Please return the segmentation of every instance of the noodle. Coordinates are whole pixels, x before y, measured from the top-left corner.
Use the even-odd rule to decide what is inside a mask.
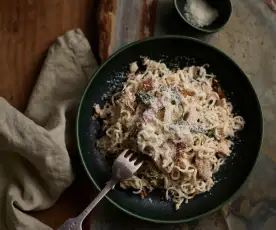
[[[236,132],[242,129],[245,123],[241,116],[234,116],[231,103],[227,102],[221,90],[216,92],[218,85],[214,75],[208,74],[204,66],[192,66],[174,71],[167,68],[166,64],[147,59],[143,59],[146,69],[143,73],[139,72],[136,62],[131,64],[131,70],[122,90],[113,95],[110,103],[106,103],[102,109],[95,104],[95,116],[103,120],[105,135],[97,141],[97,147],[106,155],[118,156],[124,149],[129,149],[139,154],[147,155],[150,160],[146,161],[134,177],[120,183],[121,187],[133,189],[143,197],[155,188],[166,189],[166,199],[171,198],[178,209],[183,201],[187,202],[198,194],[209,191],[214,184],[213,176],[231,153],[232,141],[228,138],[234,136]],[[216,87],[212,87],[215,82]]]

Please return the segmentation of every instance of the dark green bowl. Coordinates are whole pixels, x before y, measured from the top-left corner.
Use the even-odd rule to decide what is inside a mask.
[[[232,5],[230,0],[206,0],[207,3],[215,9],[217,9],[218,13],[219,14],[217,18],[213,23],[208,26],[203,27],[199,27],[195,26],[189,22],[186,18],[184,9],[186,4],[186,0],[174,0],[174,4],[177,11],[179,15],[184,21],[187,24],[196,30],[205,33],[213,33],[217,32],[223,28],[226,25],[230,18],[232,13]]]
[[[162,60],[171,67],[177,66],[182,67],[195,64],[197,65],[210,64],[208,71],[216,74],[227,96],[234,106],[234,110],[244,117],[246,124],[244,129],[240,133],[233,150],[236,154],[230,157],[215,176],[218,181],[209,193],[198,195],[187,204],[183,204],[179,210],[175,211],[173,205],[170,201],[161,201],[160,198],[164,196],[164,192],[156,190],[143,199],[129,191],[127,191],[117,188],[110,192],[107,197],[113,204],[122,210],[136,217],[153,222],[168,223],[176,223],[189,221],[216,210],[224,203],[230,199],[241,187],[245,182],[254,167],[260,151],[262,139],[262,115],[258,99],[253,88],[248,79],[241,69],[227,56],[217,49],[196,39],[178,36],[164,36],[166,37],[152,38],[136,42],[126,46],[115,53],[102,65],[98,69],[94,74],[82,98],[79,108],[77,119],[77,138],[80,157],[84,167],[89,177],[98,189],[102,189],[111,176],[111,168],[104,157],[95,147],[95,143],[100,127],[99,122],[92,119],[93,107],[94,103],[104,104],[103,95],[113,86],[123,81],[121,77],[128,71],[129,63],[135,61],[139,60],[141,56],[147,56],[152,59],[157,60]]]

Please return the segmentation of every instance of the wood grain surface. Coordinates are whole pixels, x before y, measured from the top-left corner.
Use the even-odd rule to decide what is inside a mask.
[[[91,43],[96,48],[97,38],[95,22],[96,15],[95,10],[95,0],[4,0],[0,2],[0,92],[0,96],[4,97],[13,105],[22,111],[24,110],[42,64],[48,47],[53,43],[58,36],[63,34],[67,30],[78,27],[82,29],[88,37]]]
[[[99,6],[98,15],[99,37],[99,55],[102,61],[104,61],[113,53],[123,46],[131,42],[145,38],[150,37],[154,35],[154,30],[156,18],[157,0],[139,0],[141,1],[133,0],[101,0]]]
[[[58,36],[63,34],[66,31],[77,27],[82,29],[88,38],[92,46],[94,53],[97,53],[98,41],[97,31],[95,23],[96,17],[96,6],[97,4],[95,0],[0,0],[0,96],[6,98],[10,103],[21,111],[24,111],[29,97],[36,80],[48,48],[55,40]],[[78,175],[76,182],[65,192],[54,207],[48,210],[41,212],[33,213],[33,215],[41,220],[55,229],[68,218],[76,215],[87,205],[91,194],[92,186],[79,166],[81,172]]]

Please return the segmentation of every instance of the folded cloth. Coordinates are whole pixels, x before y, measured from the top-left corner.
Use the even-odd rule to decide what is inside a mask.
[[[24,115],[10,105],[2,98],[0,98],[0,208],[0,229],[17,229],[40,230],[52,229],[28,214],[29,211],[36,211],[46,209],[52,206],[57,200],[63,191],[73,182],[74,178],[68,152],[68,146],[70,142],[70,130],[74,129],[74,121],[70,120],[73,117],[81,95],[91,76],[97,65],[88,42],[80,30],[76,29],[68,32],[63,36],[59,37],[49,50],[46,59]]]
[[[265,3],[268,4],[272,11],[273,10],[275,13],[276,11],[276,0],[264,0]]]

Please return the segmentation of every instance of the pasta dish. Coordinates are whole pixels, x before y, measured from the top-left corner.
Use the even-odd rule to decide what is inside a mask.
[[[198,194],[209,191],[214,184],[213,176],[231,153],[231,147],[233,143],[231,139],[235,133],[243,128],[245,123],[241,116],[235,116],[232,111],[232,105],[226,99],[215,76],[207,73],[206,66],[192,66],[181,69],[170,69],[163,63],[144,58],[143,62],[144,70],[141,71],[136,62],[132,63],[122,90],[115,93],[107,103],[101,109],[99,105],[94,105],[95,113],[94,117],[99,118],[103,123],[102,127],[106,134],[97,141],[97,147],[108,157],[116,157],[123,151],[128,149],[145,157],[144,164],[133,177],[119,184],[124,189],[130,188],[143,198],[154,189],[159,188],[164,190],[167,199],[172,199],[178,209],[183,201],[187,202]]]

